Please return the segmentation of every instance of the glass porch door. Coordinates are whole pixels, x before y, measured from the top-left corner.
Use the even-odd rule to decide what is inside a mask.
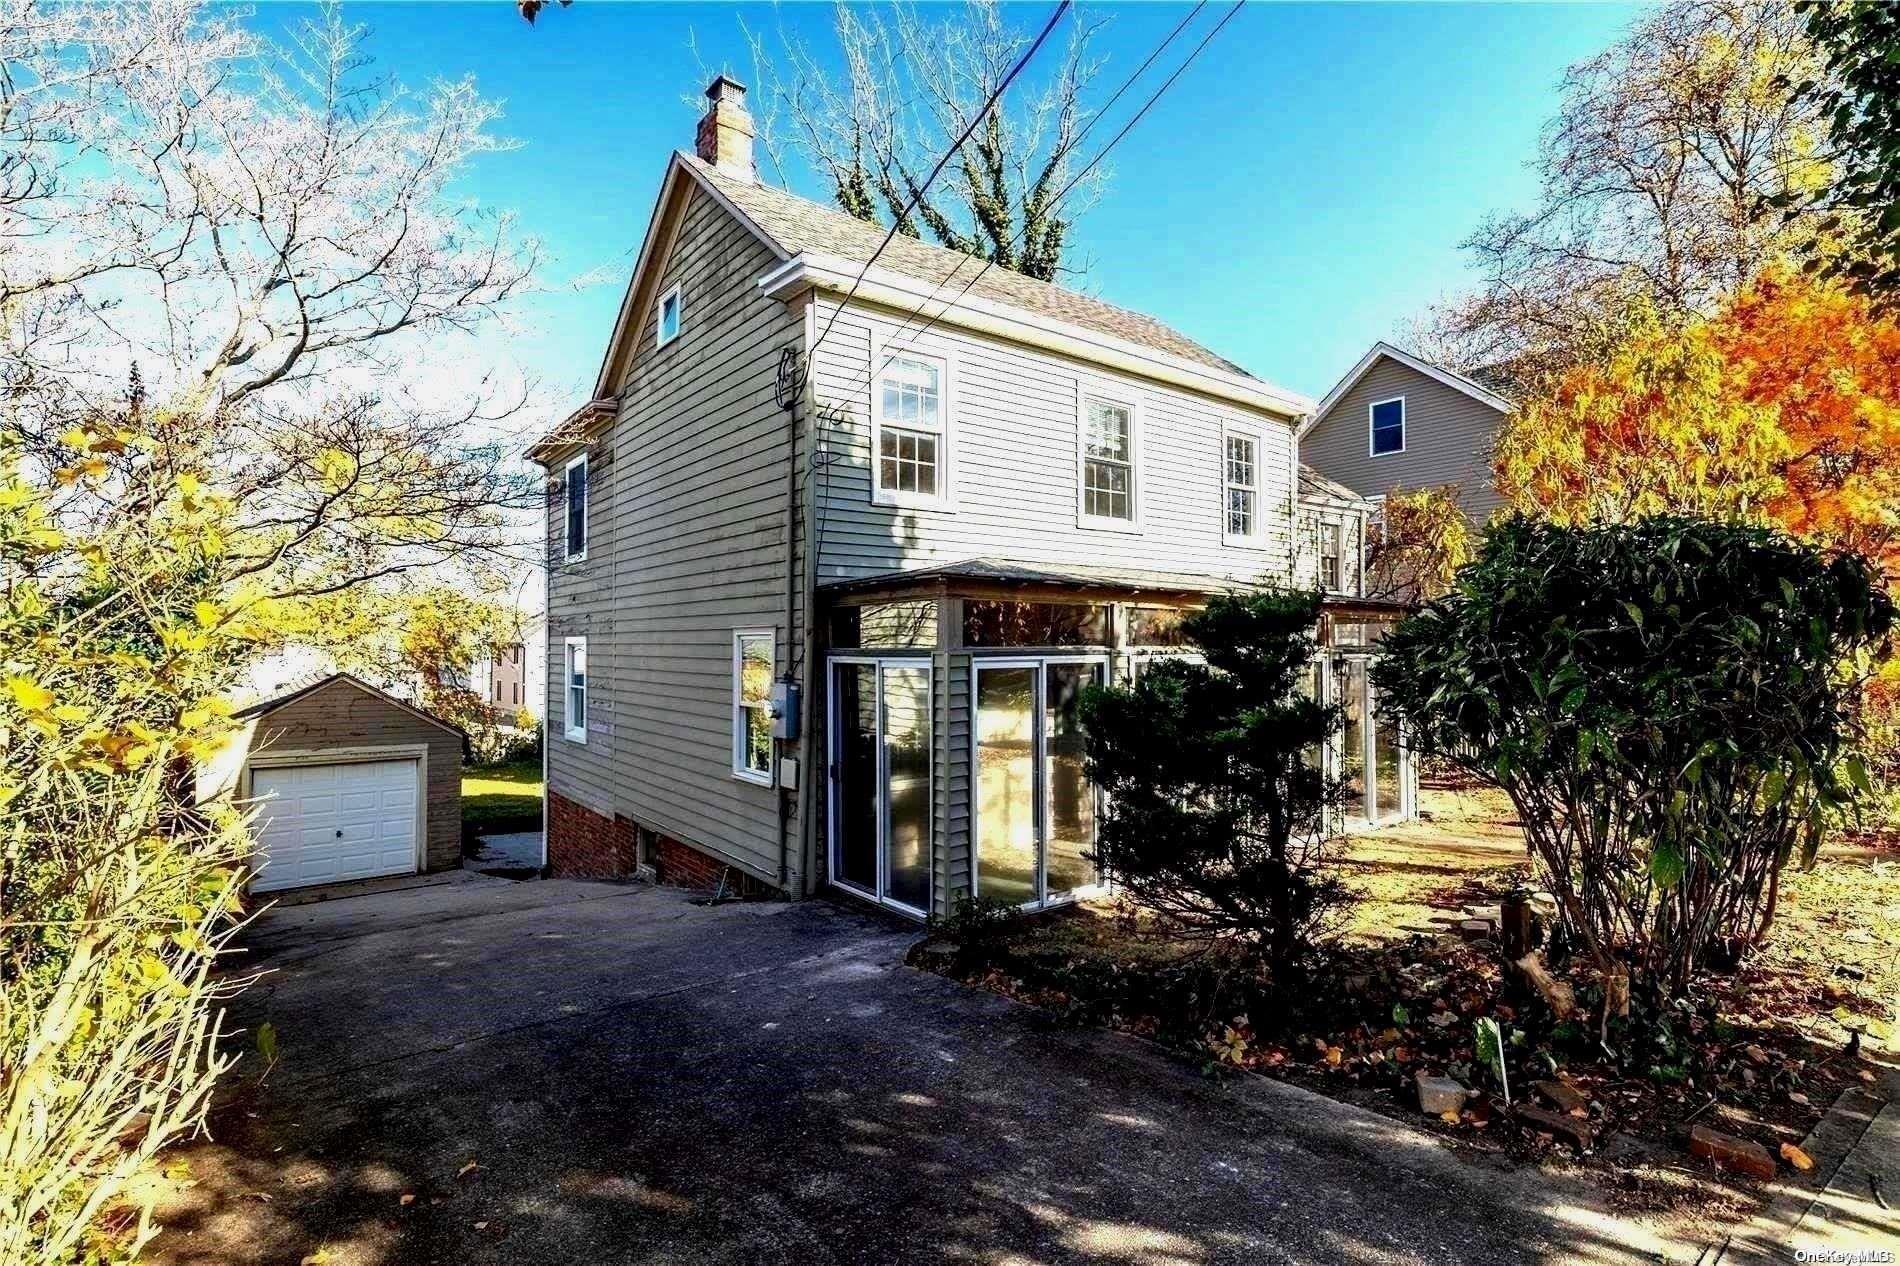
[[[1039,906],[1067,900],[1098,886],[1101,881],[1091,857],[1096,839],[1098,796],[1087,774],[1078,706],[1083,687],[1105,680],[1103,660],[1042,660],[977,663],[975,667],[974,782],[973,833],[978,895],[1020,906]]]
[[[1377,824],[1397,819],[1404,814],[1403,764],[1398,723],[1377,713],[1377,691],[1368,678],[1368,659],[1363,655],[1335,654],[1332,661],[1332,699],[1340,706],[1345,721],[1333,741],[1336,750],[1334,773],[1343,783],[1342,815],[1348,823]]]
[[[930,667],[917,660],[834,660],[832,664],[831,719],[831,876],[833,881],[874,899],[919,914],[929,913],[932,842]]]

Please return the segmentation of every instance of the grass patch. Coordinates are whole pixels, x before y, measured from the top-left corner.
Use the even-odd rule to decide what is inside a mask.
[[[462,812],[465,835],[537,830],[542,828],[542,769],[538,760],[464,770],[462,784]]]

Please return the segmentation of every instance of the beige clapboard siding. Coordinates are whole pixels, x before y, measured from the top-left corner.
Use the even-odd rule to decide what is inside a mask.
[[[248,732],[248,756],[253,762],[274,752],[320,752],[394,746],[427,748],[427,786],[421,789],[426,798],[426,871],[457,868],[461,857],[461,769],[464,740],[460,734],[345,680],[337,679],[258,718]],[[322,763],[322,755],[314,755],[310,763]]]
[[[613,743],[597,789],[613,811],[774,882],[779,870],[778,792],[731,776],[734,630],[773,629],[781,668],[794,635],[802,636],[802,608],[792,630],[784,628],[787,418],[772,399],[778,350],[799,340],[802,322],[782,304],[757,295],[755,279],[775,262],[772,252],[694,187],[662,266],[656,295],[682,283],[683,314],[680,338],[664,349],[653,348],[657,312],[644,312],[625,378],[618,386],[622,408],[610,429],[612,494],[591,546],[609,560],[592,585],[590,618],[611,622],[611,656],[599,658],[594,678],[612,692]],[[557,790],[564,775],[594,794],[595,762],[555,741],[549,778]],[[790,862],[797,868],[796,821],[791,822]]]
[[[813,381],[821,407],[821,436],[831,455],[819,482],[822,581],[988,556],[1048,565],[1089,564],[1185,572],[1250,581],[1288,576],[1291,556],[1292,430],[1288,423],[1168,387],[1103,373],[1082,363],[937,326],[919,335],[920,319],[903,332],[903,315],[855,304],[842,311],[815,358]],[[901,509],[871,504],[868,382],[873,337],[884,341],[878,363],[897,345],[955,357],[951,444],[954,497],[950,510]],[[1088,389],[1135,401],[1140,412],[1137,492],[1141,522],[1138,531],[1093,530],[1078,525],[1078,380]],[[1259,549],[1221,543],[1223,423],[1244,424],[1261,433],[1264,539]],[[832,308],[819,313],[821,331]]]
[[[1490,469],[1492,445],[1503,415],[1493,408],[1406,365],[1383,356],[1306,434],[1300,445],[1301,460],[1314,469],[1366,496],[1383,496],[1399,488],[1412,489],[1457,484],[1465,510],[1481,523],[1503,504]],[[1370,454],[1370,404],[1399,396],[1405,397],[1405,451],[1374,457]]]

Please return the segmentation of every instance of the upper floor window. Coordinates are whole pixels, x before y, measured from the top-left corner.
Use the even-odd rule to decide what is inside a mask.
[[[660,298],[656,327],[656,347],[663,347],[679,336],[681,326],[683,302],[681,286],[677,283]]]
[[[573,459],[567,464],[564,475],[566,536],[564,550],[566,560],[577,560],[585,557],[587,542],[588,460],[584,454]]]
[[[1261,535],[1260,506],[1260,442],[1258,435],[1241,431],[1228,431],[1224,437],[1224,471],[1223,475],[1224,507],[1223,536],[1229,542],[1252,542]]]
[[[1081,519],[1103,525],[1133,524],[1136,516],[1135,448],[1136,442],[1134,408],[1126,403],[1086,396],[1083,408],[1081,482]]]
[[[569,740],[585,743],[587,728],[587,645],[585,637],[570,637],[565,640],[565,704],[564,735]]]
[[[874,499],[882,505],[937,505],[947,494],[948,364],[943,358],[907,352],[891,356],[879,371],[873,399],[873,425],[876,454]]]
[[[1376,402],[1370,406],[1371,454],[1376,455],[1403,452],[1405,448],[1405,400],[1400,398]]]
[[[734,635],[733,664],[734,680],[732,769],[735,777],[770,786],[773,739],[770,697],[774,667],[774,634],[768,630],[739,630]]]
[[[1341,591],[1344,571],[1343,551],[1344,537],[1343,525],[1338,520],[1322,520],[1319,525],[1319,578],[1321,587],[1328,592],[1336,593]]]

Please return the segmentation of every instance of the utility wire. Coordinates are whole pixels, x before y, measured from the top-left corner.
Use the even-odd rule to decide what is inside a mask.
[[[818,337],[806,351],[806,369],[800,381],[800,389],[809,380],[810,368],[816,352],[830,332],[840,311],[851,301],[865,276],[897,234],[899,225],[905,222],[936,178],[951,159],[961,151],[964,144],[1052,33],[1060,20],[1072,5],[1072,0],[1060,0],[1040,33],[1004,76],[981,108],[972,117],[963,131],[937,161],[921,185],[915,188],[901,213],[896,216],[877,249],[861,268],[842,302],[835,307]]]
[[[984,260],[982,267],[919,328],[907,335],[910,340],[890,351],[892,345],[905,338],[912,320],[922,315],[940,290],[948,286],[967,262],[979,258],[972,254],[959,261],[947,276],[933,285],[931,294],[906,316],[894,337],[886,341],[887,354],[880,363],[870,367],[866,376],[840,397],[852,400],[858,391],[870,385],[894,359],[914,347],[916,339],[925,334],[975,286],[997,262],[994,256]],[[1116,134],[1051,200],[1049,209],[1052,213],[1061,203],[1138,123],[1190,66],[1220,31],[1244,6],[1245,0],[1237,0],[1174,71]],[[1173,40],[1185,25],[1185,21],[1174,30],[1110,100],[1111,105]],[[1089,126],[1103,117],[1099,113]],[[1198,5],[1189,18],[1203,6]]]

